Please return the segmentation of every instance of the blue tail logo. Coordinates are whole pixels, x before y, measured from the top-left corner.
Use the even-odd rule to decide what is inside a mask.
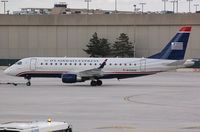
[[[189,38],[192,27],[186,26],[187,27],[182,27],[179,31],[172,39],[162,51],[156,54],[149,57],[147,58],[158,59],[163,59],[176,60],[180,60],[184,59],[185,53],[186,51]]]

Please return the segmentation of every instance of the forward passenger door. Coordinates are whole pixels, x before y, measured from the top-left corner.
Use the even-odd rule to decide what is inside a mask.
[[[36,70],[36,65],[37,59],[35,58],[31,58],[30,63],[30,70],[32,71]]]

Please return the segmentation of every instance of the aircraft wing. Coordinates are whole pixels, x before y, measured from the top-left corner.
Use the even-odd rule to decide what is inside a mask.
[[[103,63],[97,68],[87,70],[79,72],[78,75],[81,77],[101,77],[103,75],[103,71],[102,70],[106,64],[107,60],[106,58]]]

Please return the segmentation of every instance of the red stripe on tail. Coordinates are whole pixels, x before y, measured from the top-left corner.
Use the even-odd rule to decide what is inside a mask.
[[[187,27],[183,27],[178,31],[185,32],[190,32],[192,27],[188,26]]]

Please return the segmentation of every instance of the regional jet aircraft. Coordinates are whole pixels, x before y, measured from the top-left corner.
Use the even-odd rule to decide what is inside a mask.
[[[91,86],[101,86],[102,84],[101,79],[108,79],[115,78],[120,79],[150,75],[160,72],[162,72],[188,66],[193,65],[193,62],[184,60],[185,53],[191,29],[192,28],[188,26],[186,26],[181,28],[178,32],[171,40],[162,51],[156,54],[146,58],[72,58],[64,57],[60,58],[58,57],[52,58],[48,57],[37,57],[25,58],[17,62],[5,70],[5,74],[13,76],[23,77],[29,81],[25,84],[30,87],[31,83],[30,80],[34,77],[46,77],[61,78],[63,83],[69,83],[84,82],[91,79]]]

